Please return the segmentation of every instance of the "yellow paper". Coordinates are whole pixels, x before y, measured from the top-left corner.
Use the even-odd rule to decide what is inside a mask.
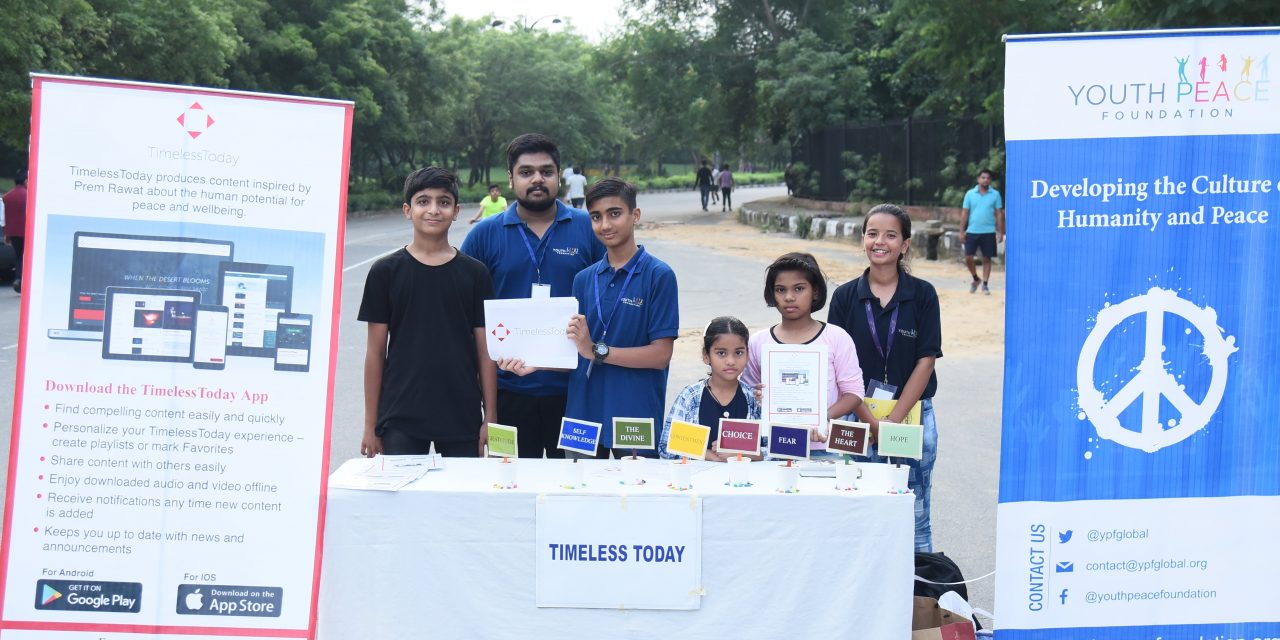
[[[872,415],[878,420],[884,420],[893,410],[898,402],[894,400],[865,398],[864,401]],[[921,424],[921,416],[922,406],[921,402],[917,402],[903,419],[898,423],[917,425]]]
[[[675,454],[694,459],[705,459],[710,431],[710,427],[674,420],[672,422],[667,444],[668,451]]]

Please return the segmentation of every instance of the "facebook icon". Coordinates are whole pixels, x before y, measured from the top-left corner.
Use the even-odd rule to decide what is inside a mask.
[[[1066,600],[1068,595],[1068,589],[1064,588],[1059,595],[1061,603],[1065,605]]]

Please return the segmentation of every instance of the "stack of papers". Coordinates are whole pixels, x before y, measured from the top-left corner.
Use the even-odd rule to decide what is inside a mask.
[[[381,491],[397,491],[425,475],[432,470],[444,469],[444,458],[438,454],[432,455],[379,456],[366,460],[357,460],[346,463],[330,476],[329,485],[332,488]]]

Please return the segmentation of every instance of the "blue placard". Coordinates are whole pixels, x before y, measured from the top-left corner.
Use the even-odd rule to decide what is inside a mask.
[[[563,418],[560,431],[558,448],[568,451],[572,451],[593,457],[597,453],[602,424],[568,418]]]
[[[769,454],[770,458],[803,460],[809,458],[809,429],[805,427],[788,426],[775,424],[771,426],[769,438]]]

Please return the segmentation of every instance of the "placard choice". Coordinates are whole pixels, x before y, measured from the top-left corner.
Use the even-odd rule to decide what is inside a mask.
[[[109,631],[169,636],[312,637],[314,628],[339,301],[335,286],[340,270],[352,109],[351,103],[190,88],[35,75],[26,265],[17,384],[3,536],[0,625],[5,637],[96,638]]]

